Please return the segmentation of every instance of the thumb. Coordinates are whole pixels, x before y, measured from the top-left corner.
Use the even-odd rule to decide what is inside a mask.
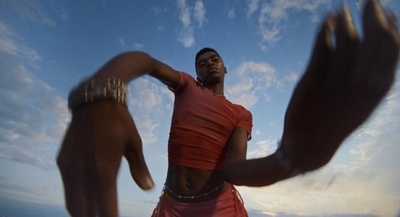
[[[138,186],[142,189],[146,190],[150,190],[154,185],[154,183],[152,179],[144,158],[141,139],[135,127],[134,132],[131,132],[131,136],[125,149],[124,155],[128,162],[130,169],[131,175],[134,180]]]

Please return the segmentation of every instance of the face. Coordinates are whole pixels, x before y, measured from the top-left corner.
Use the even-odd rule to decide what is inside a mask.
[[[214,52],[210,51],[210,52],[203,53],[198,59],[196,65],[196,70],[198,78],[198,80],[202,82],[204,86],[205,85],[213,85],[219,82],[223,82],[224,74],[225,76],[226,69],[220,56]]]

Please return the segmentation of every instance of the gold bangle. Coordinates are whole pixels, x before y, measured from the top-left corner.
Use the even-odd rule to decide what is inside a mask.
[[[127,83],[120,79],[114,77],[101,79],[96,80],[92,80],[86,81],[81,84],[70,92],[68,100],[68,106],[70,110],[75,109],[75,108],[87,103],[92,103],[98,101],[110,101],[123,104],[127,107]]]

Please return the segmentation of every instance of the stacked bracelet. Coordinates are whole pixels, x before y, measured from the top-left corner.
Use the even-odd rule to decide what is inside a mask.
[[[84,82],[74,89],[71,92],[68,99],[68,106],[71,110],[84,104],[99,101],[110,101],[127,105],[127,83],[120,79],[112,77],[113,78],[107,78],[95,80],[91,80]]]

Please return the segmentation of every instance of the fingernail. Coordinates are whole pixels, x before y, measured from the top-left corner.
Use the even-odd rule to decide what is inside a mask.
[[[144,185],[145,183],[145,188],[148,189],[149,189],[153,188],[154,184],[154,183],[151,178],[146,178],[145,182]]]
[[[350,11],[347,5],[345,4],[343,7],[343,13],[346,20],[347,21],[352,21],[352,19]]]

